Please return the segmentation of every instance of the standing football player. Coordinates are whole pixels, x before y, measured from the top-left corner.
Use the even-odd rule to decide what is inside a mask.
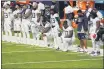
[[[59,29],[60,21],[60,19],[58,13],[56,13],[55,9],[51,8],[51,15],[50,20],[52,21],[50,21],[52,25],[52,33],[54,40],[54,48],[57,49],[59,48],[58,43],[58,35],[60,27]]]
[[[32,12],[31,9],[28,8],[28,5],[23,5],[23,9],[21,13],[22,13],[22,27],[23,39],[23,43],[28,44],[29,42],[30,37],[29,30],[30,26],[31,16]]]
[[[13,19],[14,25],[14,32],[15,40],[13,40],[17,43],[20,42],[21,34],[20,30],[21,32],[21,16],[20,11],[21,13],[21,8],[20,4],[16,4],[15,8],[17,9],[13,12],[14,21]],[[18,36],[19,34],[19,38]]]
[[[74,16],[73,13],[73,9],[68,2],[65,2],[65,8],[64,9],[66,17],[67,20],[69,25],[70,25]]]
[[[95,44],[94,51],[92,51],[92,55],[96,55],[94,56],[100,55],[100,41],[104,42],[104,35],[103,37],[104,33],[104,23],[102,22],[101,21],[103,17],[101,13],[95,8],[91,11],[95,14],[96,14],[97,18],[96,16],[97,21],[95,20],[93,21],[96,21],[96,35]]]
[[[32,11],[32,15],[31,26],[32,36],[33,34],[33,39],[34,39],[38,42],[36,42],[38,45],[39,37],[39,33],[40,21],[41,13],[39,9],[38,11],[38,4],[35,2],[34,1],[32,7],[33,7]]]
[[[97,23],[100,22],[99,18],[98,18],[96,13],[93,12],[89,15],[91,15],[90,18],[91,16],[90,21],[92,21],[92,23],[90,25],[90,31],[89,29],[90,36],[92,43],[93,51],[90,53],[94,55],[96,51],[96,47],[95,42],[96,36],[97,30],[96,32],[97,27]]]
[[[9,2],[5,2],[4,4],[4,8],[5,8],[3,12],[4,14],[3,18],[4,16],[4,28],[6,40],[11,42],[12,40],[12,33],[11,29],[12,27],[11,28],[12,24],[12,18],[11,13],[12,15],[12,10],[10,8],[10,3]],[[8,35],[8,33],[9,33],[9,34]]]

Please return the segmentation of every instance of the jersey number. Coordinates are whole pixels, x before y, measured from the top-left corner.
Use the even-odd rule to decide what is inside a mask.
[[[8,18],[8,14],[6,13],[4,13],[4,17],[7,18]]]
[[[65,36],[68,36],[69,34],[69,32],[67,31],[65,31]]]
[[[51,18],[51,22],[54,23],[55,23],[55,19],[53,18]]]

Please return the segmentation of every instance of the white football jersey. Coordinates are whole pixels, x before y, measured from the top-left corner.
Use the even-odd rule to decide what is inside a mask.
[[[37,19],[38,15],[36,14],[41,13],[39,10],[32,10],[32,21],[37,22]]]
[[[91,33],[95,33],[96,31],[96,22],[99,21],[99,18],[97,17],[94,19],[91,18],[92,23],[90,29],[89,33],[90,32]]]
[[[12,19],[12,10],[10,9],[4,9],[4,21],[11,21]]]
[[[58,22],[56,19],[56,17],[60,17],[59,16],[57,13],[53,15],[51,15],[51,19],[50,19],[52,26],[59,27]]]
[[[70,25],[69,27],[65,29],[64,27],[63,30],[62,37],[64,37],[71,34],[70,33],[69,31],[73,30],[73,29]]]
[[[20,19],[19,14],[21,11],[22,10],[18,9],[13,12],[13,16],[17,15],[19,17],[15,18],[16,20]]]
[[[30,21],[31,19],[31,15],[27,18],[23,17],[24,20],[26,20]],[[28,14],[26,13],[31,12],[31,10],[30,9],[26,9],[25,13],[23,14]]]
[[[65,12],[66,14],[71,13],[73,12],[73,8],[71,6],[67,6],[66,8],[65,6]]]

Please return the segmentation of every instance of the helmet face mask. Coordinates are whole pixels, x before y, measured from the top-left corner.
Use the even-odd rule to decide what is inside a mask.
[[[66,29],[68,26],[68,22],[66,20],[63,25],[64,28]]]
[[[50,10],[51,14],[54,14],[54,10],[52,9]]]

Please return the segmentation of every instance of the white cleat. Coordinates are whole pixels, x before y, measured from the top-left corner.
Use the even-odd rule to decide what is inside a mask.
[[[84,52],[87,53],[89,51],[86,49],[84,49]]]

